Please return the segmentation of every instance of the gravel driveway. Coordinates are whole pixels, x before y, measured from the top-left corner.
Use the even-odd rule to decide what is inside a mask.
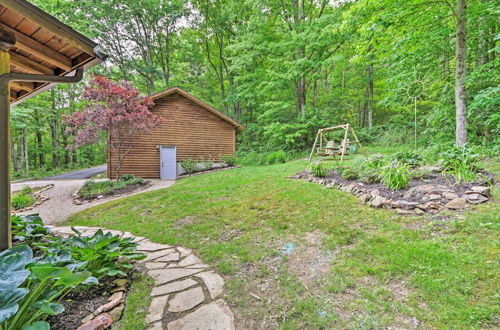
[[[53,225],[65,220],[73,214],[94,206],[110,201],[137,194],[159,189],[166,188],[174,184],[176,180],[151,180],[150,186],[142,190],[138,190],[129,194],[98,200],[80,205],[73,204],[72,194],[83,185],[86,180],[80,179],[74,180],[37,180],[14,183],[11,184],[12,191],[18,191],[27,186],[34,187],[40,187],[50,184],[54,184],[53,188],[43,192],[43,195],[49,197],[49,200],[34,208],[21,214],[26,214],[39,213],[45,224]]]

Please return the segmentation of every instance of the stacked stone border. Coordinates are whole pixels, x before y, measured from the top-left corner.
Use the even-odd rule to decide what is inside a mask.
[[[49,184],[44,186],[40,189],[34,192],[33,195],[36,200],[37,201],[33,204],[24,208],[18,210],[14,210],[10,213],[15,214],[16,214],[31,210],[36,207],[40,205],[49,199],[48,197],[42,194],[44,192],[54,187],[54,184]]]
[[[483,203],[488,201],[490,197],[490,187],[486,186],[473,186],[469,191],[459,194],[446,186],[433,184],[424,184],[419,187],[420,191],[424,196],[422,202],[407,201],[403,199],[395,200],[381,196],[380,190],[367,187],[362,182],[343,183],[333,178],[321,178],[315,177],[310,173],[301,172],[294,177],[296,179],[304,179],[314,183],[323,185],[327,188],[336,188],[342,191],[350,193],[358,197],[363,203],[375,208],[383,208],[395,210],[398,214],[405,215],[422,215],[427,213],[436,214],[445,210],[462,210],[472,205]]]
[[[150,295],[152,299],[145,321],[149,330],[166,329],[170,330],[193,329],[204,329],[231,330],[235,329],[235,322],[233,314],[228,305],[222,298],[224,291],[224,281],[222,277],[209,269],[190,249],[155,243],[143,237],[134,236],[131,233],[95,227],[74,226],[85,236],[90,236],[100,229],[107,232],[124,237],[134,237],[134,241],[138,243],[138,250],[146,254],[146,258],[140,261],[141,266],[154,281],[154,287]],[[93,324],[102,324],[103,312],[107,311],[113,317],[113,321],[119,319],[124,308],[125,295],[115,293],[109,299],[107,304],[100,307],[86,318],[87,323],[83,325],[80,329],[94,329]],[[47,226],[56,234],[68,236],[74,234],[70,227],[55,227]]]

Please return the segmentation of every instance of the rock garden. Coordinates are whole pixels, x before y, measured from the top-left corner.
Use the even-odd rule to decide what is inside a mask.
[[[411,152],[400,152],[388,157],[381,155],[372,155],[368,157],[358,157],[346,166],[337,166],[332,169],[327,168],[326,162],[314,162],[304,171],[298,173],[292,178],[308,180],[325,186],[329,188],[336,188],[355,195],[363,202],[375,208],[382,208],[393,209],[400,214],[414,214],[437,213],[444,210],[461,210],[469,206],[487,202],[490,197],[490,185],[495,181],[492,174],[477,167],[479,157],[466,148],[456,148],[444,153],[440,154],[437,164],[425,166],[419,154]]]
[[[119,177],[115,180],[99,180],[101,181],[90,180],[86,181],[80,189],[73,193],[74,200],[73,202],[78,205],[98,199],[126,194],[130,193],[137,190],[146,188],[150,183],[150,181],[135,176],[131,174],[127,174]]]
[[[35,207],[40,205],[48,199],[43,193],[48,190],[53,188],[54,184],[50,184],[42,187],[36,187],[32,188],[27,186],[21,190],[17,192],[13,193],[11,199],[12,213],[18,213],[31,210]]]

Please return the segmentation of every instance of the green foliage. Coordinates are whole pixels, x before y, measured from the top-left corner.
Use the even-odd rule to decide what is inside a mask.
[[[34,192],[33,188],[29,187],[25,187],[20,191],[19,192],[12,195],[11,200],[11,204],[15,211],[16,210],[22,209],[24,208],[33,205],[36,201],[36,199],[33,194]]]
[[[87,199],[92,199],[97,197],[100,195],[107,195],[126,188],[133,185],[142,185],[146,183],[146,180],[143,179],[130,174],[126,174],[119,177],[116,181],[112,180],[99,181],[91,180],[87,180],[81,188],[80,187],[79,194],[80,196]]]
[[[358,173],[355,168],[351,167],[348,167],[342,168],[339,167],[336,169],[343,178],[349,180],[355,180],[359,178]]]
[[[42,320],[49,315],[57,315],[63,312],[65,308],[56,301],[79,285],[85,283],[93,283],[97,281],[91,277],[89,272],[74,272],[66,267],[59,267],[48,265],[39,265],[37,260],[33,259],[33,251],[26,245],[18,245],[0,253],[0,264],[3,269],[0,273],[0,328],[7,330],[28,329],[49,329],[48,324]]]
[[[240,152],[237,158],[238,158],[240,164],[245,165],[266,165],[267,161],[267,157],[268,155],[267,153],[251,152]]]
[[[311,170],[314,176],[317,177],[321,177],[319,178],[326,177],[328,174],[328,172],[326,167],[324,163],[317,161],[319,162],[314,162],[310,164]]]
[[[182,167],[188,174],[195,173],[197,170],[197,165],[196,161],[190,158],[185,158],[180,162]]]
[[[456,183],[469,183],[475,181],[478,176],[478,164],[479,156],[473,149],[466,147],[455,147],[444,152],[439,155],[440,159],[439,163],[444,169],[443,173],[451,175],[454,179]]]
[[[213,169],[214,165],[214,163],[212,158],[211,156],[202,162],[202,166],[203,170],[208,170]]]
[[[420,165],[422,161],[423,160],[421,155],[415,152],[409,151],[402,151],[396,153],[392,155],[392,160],[394,160],[400,163],[402,163],[406,164],[411,167],[416,167]]]
[[[13,239],[27,244],[32,244],[40,241],[44,238],[50,234],[50,230],[44,225],[42,220],[38,214],[30,214],[32,215],[20,216],[14,215],[11,217],[12,227],[12,231]]]
[[[277,150],[279,151],[274,151],[268,154],[266,158],[266,162],[268,165],[281,163],[285,163],[287,159],[287,157],[285,151],[281,150]]]
[[[235,166],[237,163],[236,157],[233,155],[229,155],[229,154],[227,155],[223,155],[222,158],[223,163],[224,163],[228,166]]]
[[[409,164],[403,163],[393,160],[391,163],[386,165],[381,168],[380,177],[381,175],[381,180],[385,186],[393,190],[399,190],[406,187],[409,182],[410,175]]]
[[[384,155],[375,154],[367,157],[359,157],[355,159],[353,163],[349,165],[356,174],[357,178],[361,181],[367,183],[379,182],[379,176],[381,167],[385,165]]]
[[[46,255],[45,260],[60,260],[66,256],[70,256],[72,260],[78,264],[78,268],[82,268],[91,273],[94,277],[99,278],[106,276],[126,276],[126,271],[132,268],[131,261],[145,259],[145,255],[136,251],[137,243],[133,242],[133,238],[122,238],[118,235],[113,235],[110,231],[104,234],[102,230],[98,230],[93,236],[82,236],[80,232],[74,228],[72,228],[76,235],[68,238],[58,240],[48,245],[45,249]]]

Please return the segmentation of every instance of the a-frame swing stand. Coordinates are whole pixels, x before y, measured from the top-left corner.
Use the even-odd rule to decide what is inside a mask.
[[[339,155],[341,157],[340,161],[343,161],[344,157],[348,152],[349,143],[348,136],[349,131],[353,136],[356,142],[359,146],[363,154],[365,152],[352,126],[348,123],[348,124],[331,127],[319,129],[317,134],[309,157],[310,162],[316,149],[316,155],[321,156],[331,156],[333,157]],[[337,148],[335,146],[333,141],[327,141],[325,147],[323,147],[324,133],[330,131],[339,129],[344,129],[344,139]]]

